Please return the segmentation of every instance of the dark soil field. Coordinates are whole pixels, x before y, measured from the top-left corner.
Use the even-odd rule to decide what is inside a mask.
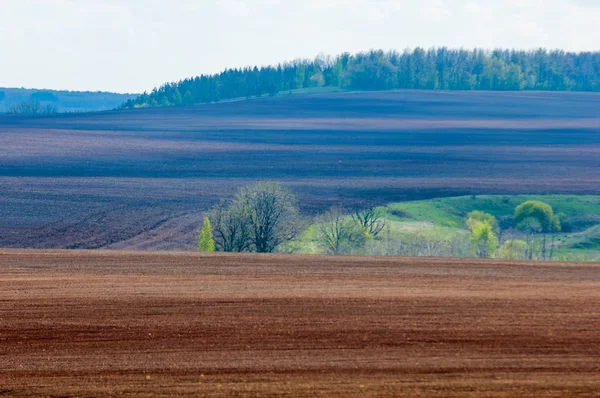
[[[221,199],[230,197],[237,187],[259,180],[279,180],[297,193],[304,214],[315,214],[338,202],[350,207],[360,204],[383,204],[394,201],[469,194],[545,193],[600,194],[600,94],[539,92],[435,92],[399,91],[395,92],[344,93],[267,98],[183,108],[146,109],[37,118],[0,117],[0,247],[147,249],[191,249],[202,212]]]
[[[421,259],[239,255],[207,255],[179,253],[127,253],[112,251],[32,251],[0,250],[0,396],[86,397],[101,396],[312,397],[316,396],[513,397],[599,397],[600,389],[600,264],[520,263],[450,259]]]

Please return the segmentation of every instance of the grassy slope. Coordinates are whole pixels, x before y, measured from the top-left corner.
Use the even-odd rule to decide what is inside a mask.
[[[468,233],[464,220],[470,211],[479,210],[492,214],[497,217],[502,229],[512,228],[514,208],[526,200],[541,200],[550,204],[557,214],[561,214],[561,220],[570,231],[557,235],[556,259],[600,260],[600,196],[544,195],[505,195],[503,196],[469,196],[433,199],[429,200],[395,203],[385,207],[385,217],[397,240],[408,235],[421,236],[436,239],[445,239],[460,235],[467,237]],[[320,251],[313,241],[316,236],[316,228],[312,225],[303,238],[302,248],[309,252],[314,253]]]

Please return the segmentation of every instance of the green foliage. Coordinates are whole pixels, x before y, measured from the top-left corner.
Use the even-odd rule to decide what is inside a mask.
[[[215,242],[213,236],[211,225],[208,217],[206,217],[202,228],[199,235],[199,251],[204,252],[215,252]]]
[[[498,227],[497,219],[492,215],[488,213],[482,211],[476,210],[468,214],[466,222],[467,226],[472,230],[476,229],[482,224],[487,223],[491,226],[493,230],[496,230]]]
[[[192,93],[188,90],[185,94],[183,98],[183,100],[184,104],[188,105],[193,104],[193,98]]]
[[[172,100],[171,103],[176,106],[180,106],[183,105],[183,99],[181,94],[178,88],[176,88],[173,94]]]
[[[273,66],[228,69],[216,75],[203,75],[164,85],[127,102],[121,107],[130,108],[149,106],[155,102],[162,106],[207,103],[230,99],[257,97],[302,89],[325,87],[345,88],[360,90],[416,89],[473,90],[551,90],[600,91],[600,52],[588,53],[569,53],[543,50],[529,51],[505,50],[486,51],[482,50],[452,50],[447,48],[429,49],[416,48],[402,52],[374,50],[353,55],[345,53],[335,57],[319,57],[314,60],[298,60]],[[186,94],[181,100],[181,92]]]
[[[471,237],[471,243],[476,256],[483,258],[489,258],[494,256],[498,246],[498,240],[495,234],[494,234],[492,225],[488,222],[478,222],[473,226]]]
[[[517,225],[517,229],[523,232],[532,234],[543,233],[543,227],[538,218],[534,217],[528,217],[521,220]]]
[[[492,257],[496,251],[498,246],[498,240],[494,232],[497,227],[497,220],[493,215],[477,210],[469,213],[466,220],[467,225],[471,231],[471,242],[474,252],[478,257],[487,258]]]
[[[518,224],[523,224],[530,225],[536,222],[539,224],[538,229],[543,233],[560,232],[560,221],[557,216],[555,216],[552,208],[549,204],[535,200],[529,200],[516,207],[515,212],[515,219]]]
[[[526,259],[527,257],[528,243],[525,241],[517,239],[508,240],[502,245],[498,251],[498,257],[504,259],[519,260]]]
[[[337,252],[343,254],[405,256],[430,256],[455,257],[490,256],[509,259],[553,259],[577,261],[600,261],[600,196],[546,195],[542,197],[529,195],[501,196],[479,195],[475,198],[465,196],[396,203],[376,209],[385,225],[378,235],[363,234],[356,240],[343,239],[339,249],[331,250],[326,247],[317,222],[312,225],[294,241],[279,249],[292,252],[316,254]],[[541,199],[552,207],[561,210],[561,220],[568,220],[571,229],[567,232],[557,233],[545,236],[538,221],[531,217],[522,224],[530,224],[522,233],[516,228],[517,224],[514,215],[515,207],[527,201]],[[469,216],[474,219],[483,221],[479,226],[486,222],[492,226],[491,230],[478,231],[475,235],[464,225]],[[356,214],[339,213],[339,219],[346,223]],[[502,243],[498,249],[493,237]],[[493,227],[495,219],[497,227]]]

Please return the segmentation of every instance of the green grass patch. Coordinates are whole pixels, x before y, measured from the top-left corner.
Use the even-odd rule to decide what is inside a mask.
[[[539,200],[550,204],[556,214],[563,213],[565,222],[571,219],[584,219],[597,220],[600,225],[600,196],[548,195],[479,195],[477,196],[469,196],[445,198],[389,204],[386,208],[390,219],[410,219],[420,221],[430,221],[437,225],[449,227],[465,227],[464,220],[468,213],[475,210],[479,210],[493,215],[500,220],[513,218],[515,207],[528,200]]]

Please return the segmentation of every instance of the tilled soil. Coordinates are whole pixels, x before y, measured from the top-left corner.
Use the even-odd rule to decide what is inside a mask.
[[[0,250],[0,396],[248,396],[311,397],[315,396],[522,397],[600,396],[600,264],[520,263],[463,259],[418,259],[259,255],[206,255],[191,253],[150,253]]]
[[[453,196],[493,194],[559,194],[600,195],[600,93],[550,92],[413,91],[402,90],[290,96],[184,107],[150,108],[109,112],[31,117],[0,116],[0,247],[46,249],[181,250],[194,250],[196,233],[206,211],[222,200],[230,200],[238,188],[261,181],[278,181],[295,193],[302,213],[310,217],[342,204],[348,209],[384,205],[395,202]]]

